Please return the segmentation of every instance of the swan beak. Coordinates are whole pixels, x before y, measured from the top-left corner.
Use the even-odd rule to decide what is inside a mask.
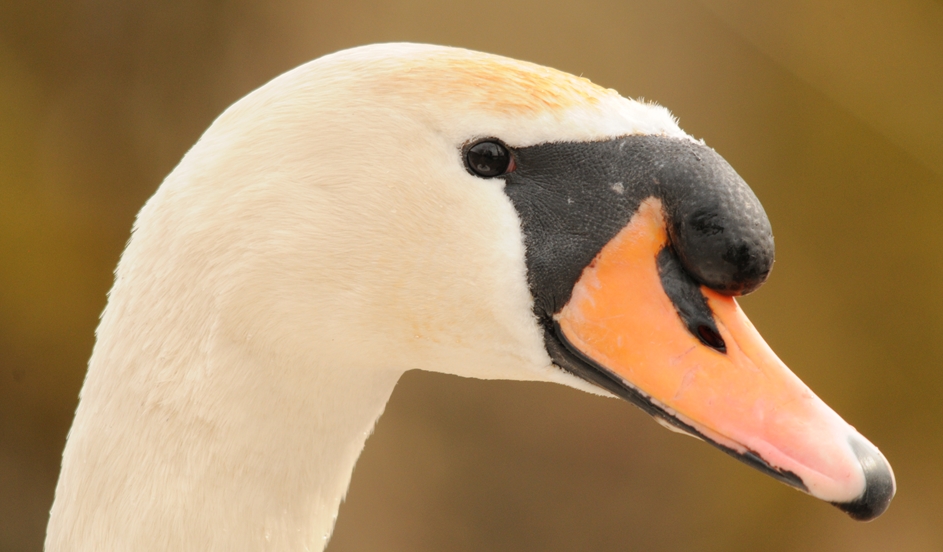
[[[871,520],[885,511],[896,489],[893,471],[883,455],[821,400],[774,354],[734,299],[698,285],[715,324],[717,333],[698,337],[682,319],[676,301],[668,295],[658,263],[658,255],[670,246],[660,202],[651,198],[643,203],[628,225],[607,244],[579,278],[568,303],[554,316],[556,335],[568,350],[599,372],[596,382],[645,409],[663,424],[705,440],[758,469],[816,497],[832,503],[859,520]]]

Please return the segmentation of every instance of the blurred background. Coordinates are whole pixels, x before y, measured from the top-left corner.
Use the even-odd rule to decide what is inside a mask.
[[[453,551],[679,551],[943,551],[943,24],[941,0],[790,0],[773,4],[739,0],[508,0],[503,2],[166,0],[0,0],[0,551],[40,551],[63,446],[93,343],[93,333],[135,213],[215,116],[247,92],[300,63],[339,49],[380,41],[420,41],[468,47],[549,65],[669,107],[689,133],[718,150],[752,186],[769,213],[777,239],[777,265],[767,286],[741,303],[774,349],[824,400],[882,449],[896,470],[899,493],[886,515],[867,525],[741,465],[705,444],[666,431],[628,404],[549,385],[474,381],[419,372],[404,376],[360,461],[328,551]]]

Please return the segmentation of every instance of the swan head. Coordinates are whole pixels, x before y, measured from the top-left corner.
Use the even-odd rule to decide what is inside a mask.
[[[769,220],[750,188],[715,151],[684,133],[666,108],[631,100],[577,77],[532,64],[466,50],[413,44],[382,44],[338,52],[284,74],[238,102],[220,116],[142,210],[119,270],[112,301],[132,287],[153,313],[183,333],[188,318],[210,312],[214,347],[222,342],[287,367],[277,375],[300,389],[317,385],[327,365],[367,381],[373,373],[423,369],[480,378],[551,381],[633,402],[669,428],[698,437],[785,483],[839,506],[857,519],[871,519],[885,510],[896,489],[892,470],[880,452],[819,399],[772,353],[733,298],[760,287],[772,268],[774,249]],[[190,297],[187,309],[163,300],[169,294]]]

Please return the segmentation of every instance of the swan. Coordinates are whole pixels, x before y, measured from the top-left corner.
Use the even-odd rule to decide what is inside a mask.
[[[773,264],[773,238],[764,210],[746,184],[715,151],[684,133],[666,108],[630,100],[575,76],[537,65],[462,49],[416,44],[380,44],[341,51],[307,63],[272,80],[223,112],[142,207],[116,271],[65,450],[45,540],[46,551],[323,550],[358,457],[401,374],[414,368],[477,378],[554,382],[601,395],[620,397],[640,407],[668,428],[696,437],[789,485],[836,505],[857,519],[871,519],[885,511],[897,487],[885,456],[810,391],[771,351],[733,299],[764,282]]]

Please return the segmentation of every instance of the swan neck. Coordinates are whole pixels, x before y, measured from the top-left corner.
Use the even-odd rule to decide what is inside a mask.
[[[146,342],[146,335],[110,337],[115,296],[104,316],[75,419],[63,457],[63,465],[47,533],[46,551],[171,550],[272,550],[321,550],[326,545],[355,463],[400,374],[395,372],[349,370],[325,362],[318,367],[256,350],[220,335],[189,340],[172,355],[143,347],[135,354],[114,344]],[[124,320],[118,330],[136,327],[133,320]]]

